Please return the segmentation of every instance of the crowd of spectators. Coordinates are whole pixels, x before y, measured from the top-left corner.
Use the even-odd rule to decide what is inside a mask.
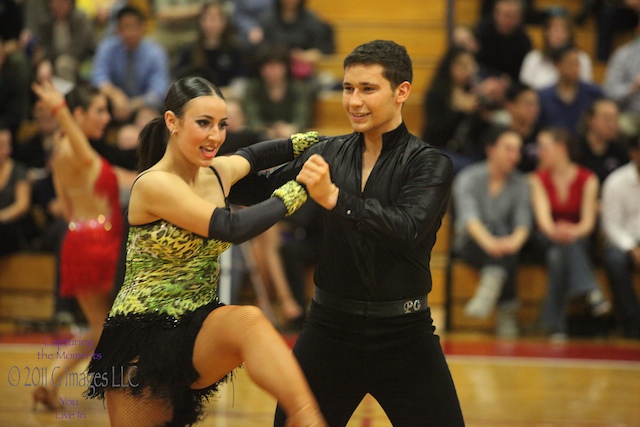
[[[501,336],[517,336],[520,332],[517,320],[518,298],[514,282],[517,265],[533,260],[546,266],[547,289],[540,320],[540,330],[554,340],[563,340],[573,332],[569,320],[579,306],[597,325],[607,324],[602,319],[614,313],[624,336],[640,338],[640,304],[633,283],[633,271],[639,271],[640,229],[638,144],[640,140],[640,41],[637,37],[613,50],[612,29],[602,26],[612,15],[634,17],[636,28],[640,2],[586,2],[576,17],[580,25],[592,12],[596,13],[596,52],[583,51],[575,43],[574,19],[568,11],[559,7],[537,10],[533,1],[497,0],[482,2],[484,12],[475,28],[454,28],[449,46],[424,97],[425,124],[424,139],[451,155],[456,173],[453,195],[454,236],[453,255],[480,270],[475,294],[465,307],[465,315],[483,319],[496,312],[496,333]],[[541,25],[542,45],[534,49],[528,25]],[[594,63],[608,61],[602,85],[594,79]],[[600,282],[595,271],[596,263],[604,267],[608,281]],[[609,301],[603,292],[607,285],[614,300]],[[595,325],[590,333],[602,333]],[[627,197],[617,187],[624,185]]]

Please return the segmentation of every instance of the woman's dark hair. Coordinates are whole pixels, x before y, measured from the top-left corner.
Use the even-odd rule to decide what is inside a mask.
[[[85,110],[88,110],[91,103],[95,97],[101,94],[101,93],[97,87],[87,84],[76,84],[72,90],[65,95],[65,99],[67,103],[68,107],[70,111],[74,111],[78,106]]]
[[[183,118],[186,105],[192,100],[199,97],[214,95],[224,100],[220,89],[204,78],[200,77],[189,76],[180,79],[173,83],[169,89],[164,101],[164,110],[162,115],[152,120],[144,127],[139,136],[139,163],[138,168],[140,172],[149,168],[159,161],[164,155],[169,137],[169,132],[164,120],[164,113],[171,110],[179,119]]]
[[[291,62],[290,52],[285,45],[278,44],[272,45],[264,45],[257,51],[253,65],[253,73],[256,78],[261,78],[261,70],[264,65],[271,62],[276,62],[283,63],[287,71],[287,77],[290,78]]]
[[[548,30],[551,26],[552,22],[557,19],[562,19],[566,23],[569,34],[569,38],[563,47],[574,47],[574,32],[573,23],[571,18],[566,10],[563,12],[559,12],[550,13],[544,23],[544,31],[545,35]],[[551,54],[554,49],[558,49],[549,45],[547,37],[545,36],[543,41],[543,47],[542,52],[545,57],[551,58]],[[557,10],[563,10],[562,8]]]
[[[517,131],[510,127],[501,125],[497,125],[490,128],[486,133],[482,139],[485,147],[494,147],[503,135],[508,133],[512,133],[516,135],[522,140],[522,137]]]
[[[555,143],[560,144],[565,146],[570,159],[574,162],[577,156],[577,148],[575,139],[572,135],[567,129],[560,127],[546,127],[541,130],[539,134],[547,133],[551,136]]]
[[[146,20],[146,18],[142,11],[136,7],[127,5],[119,9],[116,15],[116,21],[119,22],[123,17],[128,16],[135,16],[140,23],[144,23]]]
[[[384,68],[382,74],[391,84],[393,90],[405,81],[411,83],[413,75],[412,68],[412,62],[405,47],[388,40],[375,40],[356,47],[345,59],[343,63],[343,70],[355,65],[380,65]]]
[[[429,88],[428,91],[432,91],[444,94],[443,98],[449,99],[451,103],[451,94],[453,90],[453,80],[451,72],[451,66],[461,55],[472,55],[469,51],[463,48],[454,46],[447,51],[441,60],[437,68]]]

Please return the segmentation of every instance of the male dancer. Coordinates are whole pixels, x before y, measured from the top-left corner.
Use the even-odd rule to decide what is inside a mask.
[[[330,427],[344,426],[364,396],[369,393],[375,397],[395,427],[435,426],[462,427],[464,422],[453,381],[432,323],[426,295],[431,291],[430,254],[448,202],[453,174],[450,160],[438,150],[409,133],[402,119],[402,108],[411,91],[412,65],[405,48],[391,41],[376,40],[357,47],[344,61],[343,104],[354,131],[349,135],[324,139],[299,156],[297,160],[271,173],[256,177],[233,187],[236,200],[245,203],[258,200],[280,181],[293,177],[305,185],[310,196],[324,209],[325,237],[321,256],[315,274],[315,292],[307,321],[294,348],[295,353]],[[285,413],[277,408],[275,426],[285,426]]]

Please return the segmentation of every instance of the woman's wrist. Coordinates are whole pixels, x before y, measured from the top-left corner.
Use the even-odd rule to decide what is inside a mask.
[[[51,116],[55,117],[59,111],[67,106],[66,100],[63,97],[63,99],[53,106],[50,111],[51,115]]]

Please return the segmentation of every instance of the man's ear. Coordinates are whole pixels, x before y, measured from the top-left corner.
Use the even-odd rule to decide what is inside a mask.
[[[403,82],[397,86],[396,91],[396,100],[399,104],[403,104],[407,99],[410,93],[411,89],[411,83],[407,81]]]

